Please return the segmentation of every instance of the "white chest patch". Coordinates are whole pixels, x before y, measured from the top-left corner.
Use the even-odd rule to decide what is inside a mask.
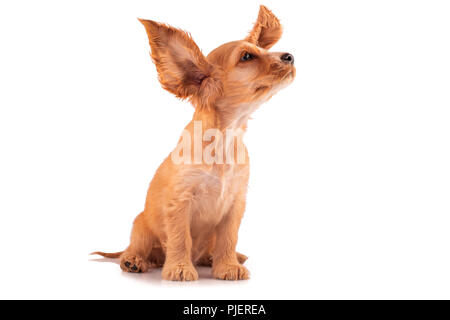
[[[246,168],[244,166],[232,165],[226,165],[224,169],[220,170],[213,168],[211,170],[197,169],[190,169],[183,174],[183,179],[185,187],[191,190],[192,197],[193,221],[195,223],[216,225],[222,220],[223,216],[227,214],[235,201],[236,194],[238,193],[242,183],[246,183]]]

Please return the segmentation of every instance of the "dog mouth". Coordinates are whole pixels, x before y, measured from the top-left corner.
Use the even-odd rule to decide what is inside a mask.
[[[294,67],[290,67],[281,78],[280,82],[291,81],[295,78],[296,73],[296,69]]]
[[[260,86],[255,89],[255,93],[260,93],[265,91],[269,89],[270,89],[270,87],[265,85],[261,85],[263,86]]]
[[[259,86],[255,88],[255,93],[262,93],[280,85],[290,84],[294,79],[296,74],[295,68],[290,68],[286,70],[283,70],[283,72],[278,73],[273,81],[272,80],[270,84],[264,84]]]

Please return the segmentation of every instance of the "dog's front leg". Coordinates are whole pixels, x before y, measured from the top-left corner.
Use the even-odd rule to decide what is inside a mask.
[[[236,249],[239,227],[245,208],[245,199],[237,199],[231,209],[219,224],[216,229],[216,243],[213,255],[213,261],[212,270],[214,278],[225,280],[245,280],[249,278],[249,273],[246,267],[240,264],[237,257]]]
[[[191,214],[191,207],[190,200],[174,200],[170,202],[165,215],[165,224],[167,237],[166,250],[166,258],[162,272],[162,277],[167,280],[178,281],[192,281],[198,279],[198,274],[192,262],[192,240],[190,232]]]

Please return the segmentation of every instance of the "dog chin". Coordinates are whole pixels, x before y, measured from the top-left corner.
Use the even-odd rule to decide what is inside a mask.
[[[291,84],[295,78],[295,69],[291,69],[283,76],[277,84],[273,86],[272,90],[277,92]]]
[[[292,69],[288,71],[281,81],[283,83],[287,83],[289,84],[295,79],[296,71],[293,67]]]
[[[279,80],[275,82],[270,85],[262,85],[258,87],[255,89],[255,93],[263,95],[269,93],[273,94],[284,88],[288,85],[292,83],[295,78],[295,69],[291,69],[293,70],[290,70],[282,76],[281,76]]]

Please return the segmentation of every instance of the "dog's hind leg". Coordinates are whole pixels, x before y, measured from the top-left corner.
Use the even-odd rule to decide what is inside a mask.
[[[204,255],[195,263],[199,266],[211,267],[212,265],[212,254],[208,253]],[[247,256],[238,252],[236,252],[237,257],[238,261],[240,264],[244,264],[248,258]]]
[[[165,254],[161,246],[154,246],[151,252],[150,257],[149,259],[152,266],[158,268],[162,267],[164,265],[165,259]]]
[[[149,259],[151,253],[154,237],[146,221],[145,220],[144,213],[140,213],[137,217],[134,222],[131,237],[131,241],[129,246],[120,257],[120,266],[123,271],[135,273],[147,272],[150,266]]]
[[[197,266],[202,266],[211,267],[213,262],[213,257],[212,259],[213,251],[215,246],[216,240],[215,234],[213,234],[208,241],[208,245],[206,250],[204,254],[196,261]],[[245,262],[248,258],[247,256],[238,252],[236,252],[237,259],[240,264],[244,264]]]

